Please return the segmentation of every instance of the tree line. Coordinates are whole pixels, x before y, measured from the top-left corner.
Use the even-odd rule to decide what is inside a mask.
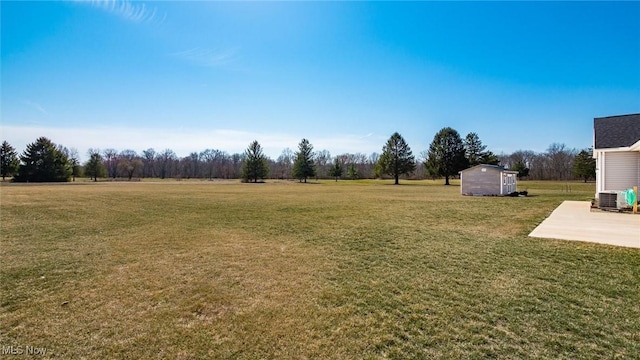
[[[463,137],[454,129],[447,127],[437,132],[427,150],[421,153],[417,160],[403,137],[396,131],[383,146],[381,153],[346,153],[332,156],[328,150],[314,151],[313,146],[308,139],[302,139],[296,152],[286,147],[275,160],[265,155],[258,140],[251,142],[243,153],[230,153],[212,148],[180,158],[170,148],[160,151],[150,148],[139,153],[129,149],[119,151],[115,149],[89,149],[87,161],[82,164],[77,150],[58,145],[46,137],[40,137],[33,143],[29,144],[20,156],[8,142],[3,141],[0,151],[1,171],[2,179],[10,177],[17,182],[40,182],[75,181],[75,177],[84,176],[96,181],[102,178],[131,180],[145,178],[224,179],[242,179],[248,182],[256,182],[268,179],[296,179],[304,183],[309,179],[329,179],[392,178],[397,185],[400,179],[444,179],[446,184],[463,169],[480,164],[500,165],[517,171],[520,178],[536,180],[569,180],[582,179],[586,181],[595,177],[595,162],[589,149],[577,150],[568,148],[563,144],[553,143],[544,154],[526,150],[519,150],[511,154],[495,154],[487,149],[476,133],[472,132]]]

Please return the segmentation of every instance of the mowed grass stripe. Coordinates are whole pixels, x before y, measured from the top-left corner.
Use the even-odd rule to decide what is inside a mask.
[[[21,186],[0,186],[2,227],[2,305],[0,339],[3,345],[47,347],[51,357],[78,358],[160,357],[177,358],[397,358],[418,357],[589,358],[612,357],[631,358],[639,353],[640,333],[640,253],[636,250],[583,243],[530,239],[526,235],[564,199],[587,200],[593,197],[593,185],[557,183],[521,183],[533,196],[526,198],[484,198],[460,196],[458,186],[445,187],[439,182],[421,181],[395,187],[380,181],[245,184],[198,182]]]

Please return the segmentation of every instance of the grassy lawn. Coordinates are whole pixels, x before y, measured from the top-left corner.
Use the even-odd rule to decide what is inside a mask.
[[[46,185],[4,185],[0,187],[1,234],[0,239],[0,346],[47,348],[46,357],[102,359],[107,358],[340,358],[636,358],[640,352],[640,250],[593,244],[527,238],[527,234],[564,200],[591,200],[595,184],[548,182],[519,182],[519,190],[529,190],[528,198],[460,197],[458,186],[443,187],[442,182],[418,181],[395,187],[383,181],[243,184],[234,182],[169,181],[155,182]]]

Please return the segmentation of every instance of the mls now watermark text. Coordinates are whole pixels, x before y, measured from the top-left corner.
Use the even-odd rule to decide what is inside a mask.
[[[24,346],[6,346],[2,345],[1,355],[45,355],[47,350],[46,348],[42,347],[36,347],[28,345]]]

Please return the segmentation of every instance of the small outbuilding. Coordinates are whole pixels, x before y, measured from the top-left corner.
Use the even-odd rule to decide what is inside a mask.
[[[459,172],[461,184],[460,189],[462,195],[504,196],[516,192],[517,186],[517,171],[508,170],[503,167],[496,165],[481,164]]]

